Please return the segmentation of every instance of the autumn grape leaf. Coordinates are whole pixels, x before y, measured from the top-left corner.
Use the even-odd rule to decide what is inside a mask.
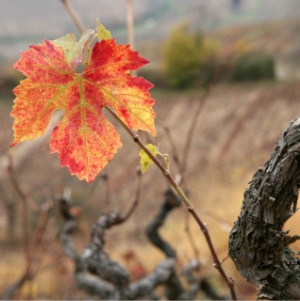
[[[143,149],[139,151],[140,160],[141,172],[144,173],[146,172],[149,167],[153,162],[152,160],[144,150]],[[152,144],[148,144],[147,146],[146,144],[147,149],[151,152],[152,155],[156,156],[159,152],[158,147]]]
[[[50,149],[51,153],[57,152],[63,166],[68,166],[71,173],[76,175],[80,179],[84,179],[89,182],[94,180],[99,171],[103,169],[122,145],[118,134],[115,128],[102,113],[104,107],[109,106],[131,130],[145,130],[156,136],[154,121],[155,114],[152,108],[154,101],[149,92],[153,85],[140,77],[134,77],[128,74],[128,70],[135,70],[149,62],[140,56],[127,45],[117,45],[114,39],[104,39],[94,44],[87,66],[80,74],[75,71],[79,59],[83,61],[83,51],[86,44],[86,39],[75,44],[73,36],[69,42],[67,36],[61,40],[54,42],[45,39],[44,44],[30,46],[28,50],[22,53],[14,68],[22,72],[27,78],[21,82],[13,91],[16,96],[11,114],[15,118],[13,127],[14,133],[13,146],[25,140],[32,139],[43,135],[54,111],[60,109],[64,111],[64,117],[53,131],[50,140]]]

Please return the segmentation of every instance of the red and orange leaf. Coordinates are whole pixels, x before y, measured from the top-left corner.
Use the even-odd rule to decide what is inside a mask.
[[[121,144],[120,137],[111,123],[103,116],[102,111],[105,106],[110,106],[119,116],[127,126],[134,130],[143,129],[154,135],[156,134],[154,123],[155,114],[152,108],[154,102],[148,90],[153,86],[142,78],[129,76],[128,71],[136,69],[149,62],[125,45],[117,45],[112,38],[96,43],[92,51],[90,62],[86,69],[81,73],[76,73],[68,57],[67,59],[63,48],[50,41],[45,40],[44,44],[30,47],[26,52],[22,53],[19,61],[13,67],[28,76],[13,90],[16,96],[14,105],[11,115],[15,117],[14,126],[14,139],[12,145],[28,139],[33,139],[39,136],[43,135],[54,111],[61,108],[64,112],[64,117],[54,130],[50,139],[50,149],[52,153],[57,151],[63,166],[68,166],[71,173],[87,181],[93,181],[96,176],[112,158]]]

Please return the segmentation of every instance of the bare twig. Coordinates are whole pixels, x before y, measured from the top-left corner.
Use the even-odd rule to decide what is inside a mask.
[[[180,167],[180,173],[181,173],[183,177],[186,170],[186,168],[187,160],[189,156],[188,155],[190,148],[192,140],[196,127],[198,121],[201,113],[208,98],[209,92],[210,94],[210,89],[207,88],[199,101],[192,117],[188,132],[186,136],[186,140],[182,154],[184,155],[180,161],[181,162]]]
[[[243,127],[247,122],[247,120],[252,119],[254,114],[257,112],[258,108],[261,110],[267,109],[263,107],[265,103],[262,98],[263,97],[258,97],[255,99],[247,106],[245,108],[239,115],[238,117],[233,119],[235,120],[234,125],[231,130],[228,130],[225,132],[227,137],[226,138],[223,144],[220,148],[219,152],[216,156],[215,162],[213,164],[216,169],[220,168],[221,164],[223,161],[226,154],[230,148],[232,144],[236,141],[236,137],[238,134],[243,132]]]
[[[190,216],[187,211],[186,213],[185,211],[185,223],[184,230],[185,232],[192,249],[194,254],[194,257],[198,259],[200,258],[200,253],[198,248],[197,248],[193,234],[191,233],[190,226]]]
[[[109,172],[105,171],[107,172],[103,172],[99,177],[96,177],[95,181],[91,183],[90,182],[88,193],[86,200],[87,201],[92,197],[96,190],[97,186],[101,180],[102,182],[103,180],[104,184],[105,193],[104,202],[107,211],[110,211],[110,187],[109,176]]]
[[[41,205],[39,218],[38,220],[38,224],[34,234],[33,234],[30,244],[34,250],[41,244],[47,225],[49,214],[50,209],[53,207],[53,201],[49,199],[49,200],[45,202]]]
[[[110,209],[110,202],[111,204],[110,200],[111,200],[110,194],[111,196],[110,191],[110,178],[108,173],[104,173],[101,178],[102,178],[103,181],[105,185],[105,204],[108,210],[109,207]]]
[[[131,207],[125,215],[124,217],[124,221],[128,219],[132,214],[136,208],[138,204],[140,199],[141,185],[141,171],[139,170],[137,170],[137,175],[138,177],[136,190],[135,194],[135,198],[131,206]]]
[[[180,161],[178,151],[175,143],[173,138],[171,134],[170,128],[167,126],[164,127],[164,128],[166,135],[167,138],[170,144],[172,152],[172,155],[174,162],[180,171]]]
[[[12,300],[16,291],[21,288],[28,279],[28,274],[26,270],[22,275],[14,284],[10,285],[6,291],[5,291],[3,296],[3,300]]]
[[[184,216],[185,222],[184,230],[192,248],[194,255],[195,258],[199,258],[199,251],[195,243],[194,237],[193,236],[190,230],[189,224],[190,218],[189,220],[190,216],[186,211]],[[173,159],[179,171],[181,170],[181,166],[179,158],[178,151],[170,130],[166,125],[165,127],[165,131],[166,135],[171,147],[172,151]],[[185,181],[184,180],[184,176],[183,178],[180,172],[180,179],[179,183],[177,180],[178,185],[182,182],[181,186],[185,187],[186,194],[188,194],[187,189],[185,186],[187,186]]]
[[[71,18],[78,29],[80,33],[83,33],[85,29],[85,28],[81,22],[76,12],[72,6],[69,0],[59,0],[62,2]]]
[[[134,29],[134,24],[133,7],[132,0],[126,0],[126,6],[127,26],[128,38],[128,42],[133,50],[134,49],[135,49]],[[129,72],[134,76],[138,75],[137,74],[137,70],[133,70]]]
[[[186,140],[183,152],[183,157],[181,161],[181,167],[180,171],[183,177],[186,170],[187,158],[189,157],[188,155],[190,148],[193,136],[195,132],[196,126],[200,116],[205,104],[206,103],[211,92],[212,87],[214,86],[216,82],[220,77],[224,69],[228,67],[228,65],[224,65],[219,68],[215,73],[213,77],[205,88],[205,89],[202,95],[194,112],[187,135],[186,136]]]
[[[42,205],[40,214],[39,219],[38,225],[31,241],[29,240],[28,217],[28,205],[27,196],[22,190],[16,177],[15,176],[13,166],[12,157],[9,153],[9,161],[8,172],[12,183],[15,189],[21,200],[22,206],[22,217],[23,239],[23,243],[26,262],[25,270],[20,278],[5,291],[4,298],[7,299],[12,299],[16,291],[22,287],[26,281],[30,281],[34,278],[36,271],[34,267],[35,262],[37,262],[32,250],[35,250],[35,253],[37,253],[38,248],[41,244],[45,229],[47,224],[49,211],[52,206],[52,202],[47,202]]]
[[[176,145],[173,140],[170,131],[168,127],[165,127],[165,131],[172,148],[175,163],[178,165],[179,172],[181,176],[182,185],[187,191],[185,179],[184,175],[185,175],[188,156],[190,150],[193,137],[196,129],[197,123],[204,107],[205,103],[206,103],[211,92],[211,89],[215,83],[219,78],[225,66],[222,66],[214,75],[214,76],[205,88],[205,89],[194,111],[189,128],[187,133],[185,142],[182,154],[184,154],[180,160],[177,152]],[[185,218],[185,231],[192,247],[194,251],[196,258],[199,256],[199,252],[194,242],[194,239],[189,226],[189,218],[188,214]]]
[[[15,176],[13,166],[13,162],[11,153],[8,153],[9,164],[8,167],[8,171],[10,178],[12,184],[15,189],[21,200],[22,208],[22,225],[23,235],[22,233],[23,240],[23,244],[24,252],[26,260],[26,266],[24,275],[21,277],[24,277],[30,279],[31,277],[31,265],[32,261],[31,250],[29,242],[29,238],[28,217],[28,203],[26,194],[23,192],[20,186],[18,181]],[[21,285],[24,281],[20,281]]]
[[[211,300],[226,300],[229,299],[225,297],[218,294],[214,288],[208,278],[200,278],[196,276],[194,272],[199,272],[201,267],[200,268],[200,264],[198,260],[193,259],[185,266],[184,266],[181,273],[183,277],[185,277],[190,286],[188,290],[182,294],[180,299],[183,300],[194,300],[200,290],[204,292]]]
[[[208,230],[206,226],[199,217],[194,210],[191,210],[191,208],[188,208],[189,211],[193,216],[197,222],[206,240],[211,254],[214,262],[213,266],[217,269],[226,283],[229,288],[231,295],[231,296],[233,300],[237,300],[237,298],[234,287],[234,283],[233,279],[227,276],[223,268],[222,267],[222,263],[219,259],[217,255],[214,247],[209,234]]]
[[[231,222],[214,213],[214,212],[207,209],[202,209],[201,212],[206,215],[210,217],[219,223],[225,231],[230,232],[231,226]]]

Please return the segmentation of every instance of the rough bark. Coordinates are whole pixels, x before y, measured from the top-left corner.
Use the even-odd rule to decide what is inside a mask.
[[[176,252],[164,239],[160,237],[159,230],[168,215],[172,210],[180,205],[180,201],[173,190],[169,189],[165,193],[165,200],[159,210],[158,214],[154,216],[147,227],[147,235],[151,242],[165,254],[167,258],[161,261],[153,272],[141,279],[130,283],[130,278],[127,269],[117,262],[111,260],[108,254],[104,251],[105,243],[105,234],[108,229],[123,222],[129,217],[133,210],[135,204],[123,218],[117,212],[111,212],[100,216],[92,228],[90,244],[85,249],[82,254],[77,253],[73,243],[72,235],[76,228],[76,218],[71,214],[70,207],[70,202],[63,199],[60,200],[60,212],[65,221],[61,233],[61,241],[66,254],[75,262],[75,276],[77,285],[90,295],[96,296],[101,299],[110,300],[139,300],[143,299],[150,300],[160,300],[161,296],[156,293],[156,288],[161,285],[165,290],[164,299],[171,300],[180,300],[195,299],[200,291],[204,292],[208,298],[222,300],[224,298],[216,293],[207,279],[204,279],[196,275],[200,267],[198,260],[193,260],[186,266],[182,269],[182,275],[187,281],[189,288],[185,289],[177,273]]]
[[[158,213],[157,214],[146,227],[146,232],[147,236],[151,243],[162,251],[167,257],[174,258],[176,257],[176,252],[160,235],[158,231],[162,226],[168,214],[175,208],[181,205],[181,201],[174,191],[172,189],[168,189],[165,193],[165,201],[162,205]]]
[[[254,175],[248,188],[245,192],[241,212],[231,231],[229,241],[229,254],[242,276],[259,287],[258,299],[283,300],[300,300],[300,263],[295,254],[288,246],[299,239],[299,236],[289,236],[287,231],[283,230],[285,222],[296,212],[298,193],[300,182],[300,117],[292,122],[277,144],[270,158],[265,164],[264,168],[260,168]]]
[[[73,243],[72,235],[76,228],[76,221],[70,212],[70,203],[62,198],[60,201],[60,210],[61,214],[65,220],[61,234],[61,241],[64,247],[65,253],[74,260],[75,266],[75,274],[77,285],[92,295],[97,295],[100,299],[111,300],[158,299],[154,291],[157,286],[162,284],[166,284],[172,280],[176,274],[176,263],[175,259],[166,259],[159,263],[155,271],[138,281],[131,283],[129,273],[126,268],[121,265],[117,262],[111,260],[108,254],[104,251],[106,230],[125,221],[129,217],[128,213],[124,218],[118,212],[111,212],[100,216],[92,228],[90,244],[85,249],[81,256],[76,250]]]

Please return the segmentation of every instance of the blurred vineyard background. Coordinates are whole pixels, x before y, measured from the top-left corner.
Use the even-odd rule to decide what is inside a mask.
[[[244,191],[253,174],[268,158],[280,136],[291,120],[300,115],[300,3],[296,0],[230,0],[203,1],[197,0],[133,0],[136,49],[151,62],[138,73],[156,85],[152,92],[156,102],[155,108],[158,137],[154,140],[142,133],[143,140],[159,145],[159,150],[170,155],[172,172],[176,175],[177,169],[174,155],[187,161],[185,180],[190,199],[208,226],[219,257],[226,258],[228,234],[239,213]],[[75,237],[77,247],[82,250],[88,243],[90,228],[101,212],[116,209],[126,212],[135,196],[136,170],[139,163],[138,148],[120,127],[120,131],[124,146],[93,183],[80,182],[61,166],[56,155],[49,155],[48,139],[27,142],[9,151],[9,145],[12,139],[12,119],[9,115],[14,99],[12,91],[22,77],[11,68],[21,52],[33,44],[42,42],[43,38],[54,39],[67,33],[77,31],[60,1],[19,0],[0,0],[0,7],[0,142],[0,274],[0,297],[21,275],[25,268],[25,258],[22,241],[22,208],[20,198],[13,185],[7,168],[9,164],[8,153],[12,156],[14,175],[28,200],[29,229],[31,236],[35,234],[40,224],[45,203],[51,205],[40,247],[36,251],[36,277],[15,295],[15,299],[84,299],[84,294],[76,288],[73,277],[73,263],[65,256],[59,241],[61,221],[55,199],[67,189],[71,191],[73,204],[79,208],[79,230]],[[107,250],[112,257],[127,266],[133,278],[140,277],[140,273],[149,273],[164,256],[146,240],[144,229],[161,204],[167,183],[156,169],[152,166],[142,179],[142,188],[139,205],[131,218],[120,228],[113,228],[107,235]],[[71,0],[73,5],[86,28],[93,28],[97,17],[120,43],[127,43],[126,12],[126,0]],[[186,210],[182,208],[172,213],[161,230],[163,235],[177,251],[179,267],[195,255],[186,234]],[[202,233],[191,219],[189,226],[200,256],[202,274],[211,278],[220,293],[227,294],[227,289],[214,268]],[[255,288],[237,273],[231,260],[227,258],[222,265],[228,274],[234,278],[239,299],[255,299]],[[199,106],[200,101],[202,106],[188,153],[184,148],[193,114]],[[300,233],[296,214],[286,226],[293,233]],[[294,243],[295,250],[300,249],[300,243]]]

